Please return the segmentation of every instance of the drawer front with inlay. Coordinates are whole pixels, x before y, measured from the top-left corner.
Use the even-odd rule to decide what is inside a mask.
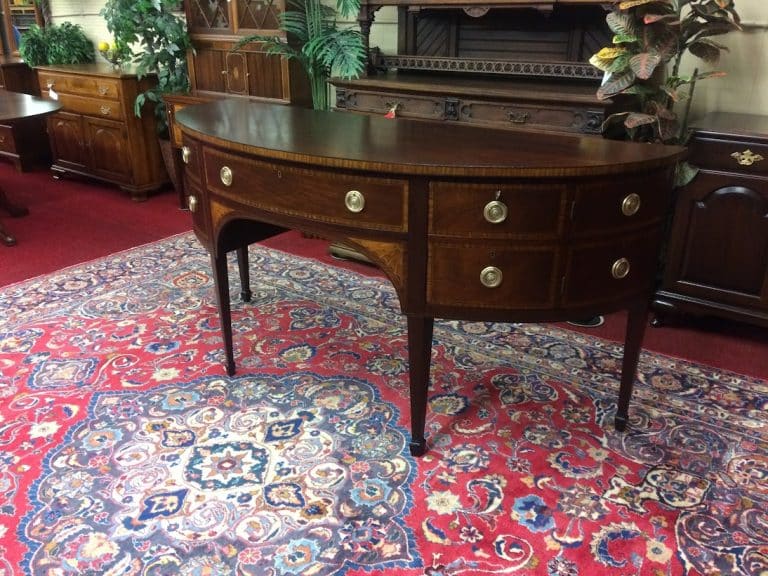
[[[572,233],[576,236],[614,232],[644,226],[665,219],[673,199],[667,187],[668,173],[659,171],[646,175],[624,179],[618,187],[612,178],[577,186],[571,211]]]
[[[206,148],[203,152],[204,171],[208,189],[214,193],[234,202],[269,212],[308,219],[313,221],[364,229],[398,232],[402,233],[407,230],[407,181],[403,180],[342,174],[336,171],[309,171],[276,164],[260,162]]]
[[[647,293],[656,276],[661,233],[657,227],[638,234],[618,236],[598,243],[582,243],[569,246],[567,258],[562,301],[563,307],[587,306],[605,302],[618,302],[631,296]]]
[[[427,287],[427,304],[435,306],[458,306],[485,309],[545,309],[554,306],[557,285],[556,274],[558,249],[556,245],[538,245],[528,247],[524,244],[494,243],[486,241],[474,243],[431,240],[429,244]]]
[[[477,238],[556,238],[562,233],[567,196],[567,188],[561,184],[540,184],[533,182],[470,184],[447,182],[435,182],[430,185],[430,210],[429,233],[439,235],[454,235]]]

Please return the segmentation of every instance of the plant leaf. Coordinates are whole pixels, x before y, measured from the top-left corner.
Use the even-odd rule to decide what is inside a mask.
[[[650,78],[662,60],[658,54],[645,52],[632,56],[629,61],[630,67],[636,76],[641,79],[646,80]]]
[[[632,85],[636,78],[635,74],[630,70],[618,75],[613,75],[597,90],[597,97],[602,100],[620,93]]]

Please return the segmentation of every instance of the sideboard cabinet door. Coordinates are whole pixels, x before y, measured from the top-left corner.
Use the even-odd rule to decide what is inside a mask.
[[[654,301],[654,307],[662,319],[665,312],[678,311],[717,316],[768,326],[768,143],[758,135],[748,136],[738,133],[721,134],[701,129],[695,134],[690,147],[690,161],[701,169],[692,182],[679,190],[670,232],[663,281]],[[717,125],[728,125],[727,118],[717,116]],[[739,115],[730,124],[732,132],[739,125]],[[752,128],[760,125],[758,117],[751,119]]]

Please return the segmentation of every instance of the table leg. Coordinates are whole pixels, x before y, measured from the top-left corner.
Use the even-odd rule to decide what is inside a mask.
[[[249,261],[248,254],[248,244],[237,249],[237,258],[238,268],[241,286],[241,299],[245,302],[250,302],[252,296],[252,292],[250,286]]]
[[[12,217],[21,217],[29,214],[28,208],[11,203],[8,199],[3,189],[0,189],[0,209],[5,211]],[[16,239],[5,230],[1,223],[0,225],[0,241],[7,246],[14,246],[16,243]]]
[[[226,361],[226,371],[229,376],[233,376],[236,370],[234,358],[230,302],[229,293],[229,284],[227,264],[227,256],[226,252],[222,252],[218,257],[211,253],[212,269],[214,273],[214,280],[220,321],[225,351]]]
[[[410,451],[413,456],[422,456],[426,451],[426,441],[424,435],[429,383],[433,329],[434,319],[428,318],[408,316],[409,375],[410,381],[411,433]]]
[[[628,410],[633,388],[643,338],[647,322],[649,304],[645,302],[629,309],[628,312],[623,356],[622,369],[617,411],[614,423],[616,431],[625,431],[628,420]]]

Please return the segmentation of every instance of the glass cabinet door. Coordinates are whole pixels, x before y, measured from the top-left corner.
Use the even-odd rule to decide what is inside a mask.
[[[237,30],[258,31],[261,33],[276,33],[279,27],[279,15],[284,9],[284,0],[236,0],[237,23]]]
[[[227,0],[186,0],[187,8],[188,28],[190,32],[197,33],[235,33],[231,17],[230,8],[230,2]]]

